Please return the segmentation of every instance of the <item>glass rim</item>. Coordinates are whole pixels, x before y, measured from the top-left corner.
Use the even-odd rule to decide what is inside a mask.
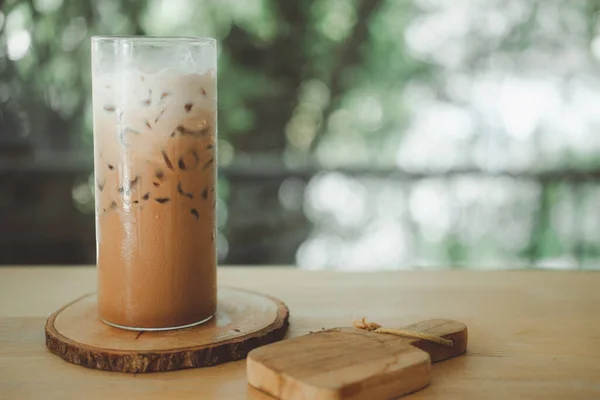
[[[97,35],[91,37],[91,42],[125,42],[156,45],[165,44],[183,44],[185,43],[194,45],[215,46],[217,42],[215,38],[207,37],[179,36],[157,36],[135,35]]]

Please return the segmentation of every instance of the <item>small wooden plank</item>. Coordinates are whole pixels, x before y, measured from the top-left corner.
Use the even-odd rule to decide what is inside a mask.
[[[97,316],[96,295],[87,295],[63,307],[51,315],[46,324],[46,345],[50,351],[69,362],[91,368],[112,371],[135,373],[172,371],[182,369],[210,366],[244,358],[251,349],[283,339],[288,326],[289,313],[285,304],[275,298],[242,289],[219,288],[217,314],[208,322],[192,328],[158,332],[141,332],[118,329],[103,323]]]
[[[403,329],[437,335],[454,341],[453,347],[446,347],[423,340],[406,338],[388,334],[380,334],[352,328],[334,328],[266,346],[249,352],[247,363],[247,376],[249,384],[279,399],[286,400],[320,400],[363,399],[368,400],[389,399],[419,390],[429,384],[431,363],[459,355],[466,351],[467,339],[467,328],[464,324],[454,321],[437,319],[424,321],[408,326]]]

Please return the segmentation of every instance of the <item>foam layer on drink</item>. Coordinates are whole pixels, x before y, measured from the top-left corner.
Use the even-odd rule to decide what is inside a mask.
[[[113,324],[142,328],[160,328],[182,326],[206,319],[214,313],[216,305],[215,205],[216,155],[215,146],[216,124],[216,84],[213,70],[203,74],[185,74],[169,68],[153,75],[131,70],[118,75],[98,76],[94,78],[94,123],[99,309],[101,318]]]

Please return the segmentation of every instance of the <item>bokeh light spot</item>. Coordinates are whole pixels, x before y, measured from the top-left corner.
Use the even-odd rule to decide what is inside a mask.
[[[55,11],[59,9],[63,3],[63,0],[34,0],[34,5],[35,9],[41,13],[47,13]]]
[[[25,29],[10,33],[7,40],[8,54],[9,59],[16,61],[22,59],[28,52],[30,48],[31,42],[31,34]]]
[[[284,209],[292,211],[297,211],[301,209],[303,205],[304,199],[304,191],[306,184],[303,180],[296,178],[288,178],[281,183],[278,193],[279,200]]]

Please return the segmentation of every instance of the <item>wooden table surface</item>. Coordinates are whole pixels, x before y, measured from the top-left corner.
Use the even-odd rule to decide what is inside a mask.
[[[359,273],[310,272],[286,268],[220,268],[219,283],[253,289],[279,297],[288,304],[291,314],[290,336],[297,336],[326,327],[347,326],[355,319],[364,316],[385,326],[399,326],[423,319],[439,317],[460,320],[469,327],[469,346],[467,355],[433,365],[432,385],[406,399],[538,399],[600,399],[600,272],[509,271],[477,272],[459,271]],[[265,399],[269,398],[246,385],[244,360],[210,368],[165,373],[132,375],[91,370],[65,362],[47,351],[44,344],[44,323],[47,316],[64,304],[95,289],[95,270],[90,267],[0,267],[0,399],[233,399]]]

